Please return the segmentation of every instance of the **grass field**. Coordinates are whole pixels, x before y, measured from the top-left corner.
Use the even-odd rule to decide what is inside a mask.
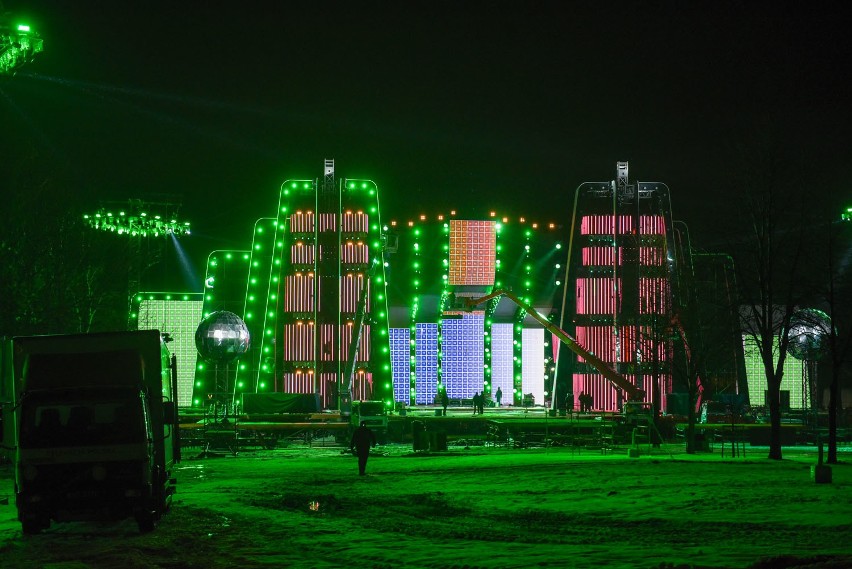
[[[852,567],[852,469],[848,453],[841,454],[842,463],[832,467],[833,484],[815,484],[810,477],[810,466],[816,462],[816,453],[785,449],[785,461],[769,461],[764,450],[749,450],[747,457],[723,460],[719,454],[688,455],[666,448],[632,459],[625,454],[561,449],[506,450],[480,447],[451,447],[447,453],[415,454],[403,446],[380,447],[368,464],[368,476],[358,477],[356,460],[338,447],[310,448],[301,447],[184,460],[178,471],[179,490],[172,509],[153,534],[139,535],[133,522],[55,524],[41,535],[24,537],[16,520],[10,467],[3,467],[0,495],[12,498],[0,508],[0,558],[2,567],[79,569],[87,567],[160,568],[291,567],[416,568],[647,567]]]

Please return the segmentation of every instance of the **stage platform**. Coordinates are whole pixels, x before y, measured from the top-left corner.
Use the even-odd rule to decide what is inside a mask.
[[[618,414],[601,412],[553,414],[543,407],[488,407],[483,414],[473,414],[473,407],[449,407],[445,416],[440,406],[415,406],[389,415],[387,430],[376,432],[379,443],[412,443],[419,432],[431,433],[453,444],[480,444],[519,448],[538,446],[576,446],[606,448],[659,440],[672,443],[684,441],[685,423],[676,421],[674,417],[663,417],[658,424],[659,437],[653,434],[647,423]],[[348,444],[351,426],[348,417],[336,412],[312,413],[246,414],[214,420],[199,413],[181,413],[181,427],[184,446],[223,446],[231,449],[249,446],[272,448],[290,443],[323,444]],[[696,424],[696,432],[707,450],[724,443],[758,446],[768,446],[770,424]],[[803,425],[782,424],[782,445],[813,444],[812,430]]]

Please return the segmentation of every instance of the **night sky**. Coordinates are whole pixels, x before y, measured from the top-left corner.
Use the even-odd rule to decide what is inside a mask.
[[[374,179],[380,187],[385,219],[464,208],[522,214],[548,221],[568,222],[574,190],[581,182],[613,179],[616,161],[629,159],[631,180],[666,182],[672,190],[674,215],[694,228],[693,239],[712,244],[715,221],[736,198],[737,165],[755,139],[772,138],[785,155],[798,157],[814,192],[840,203],[852,197],[845,174],[850,156],[850,46],[848,22],[840,2],[801,3],[793,9],[777,2],[484,2],[454,3],[234,2],[216,11],[206,2],[6,1],[4,6],[42,33],[46,52],[16,76],[0,78],[0,122],[3,147],[33,147],[45,169],[59,171],[83,206],[162,193],[179,195],[195,230],[189,249],[198,267],[212,248],[247,248],[254,219],[272,214],[283,179],[321,177],[324,158],[335,158],[339,176]]]

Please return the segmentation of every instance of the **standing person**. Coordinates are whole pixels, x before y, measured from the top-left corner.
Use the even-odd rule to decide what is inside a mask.
[[[365,475],[366,465],[370,449],[376,446],[376,439],[372,430],[367,426],[366,421],[361,421],[359,426],[353,433],[350,445],[350,451],[355,449],[358,457],[359,475]]]
[[[441,389],[440,398],[441,403],[443,408],[443,416],[447,416],[447,411],[449,400],[449,398],[445,387]]]
[[[473,397],[472,399],[473,407],[473,414],[474,416],[477,412],[479,408],[479,400],[480,396],[479,392],[476,392]]]
[[[480,394],[479,401],[479,414],[482,415],[484,414],[484,407],[486,396],[484,391]]]
[[[495,394],[496,402],[498,407],[502,406],[501,405],[502,393],[501,387],[498,386],[498,388]]]

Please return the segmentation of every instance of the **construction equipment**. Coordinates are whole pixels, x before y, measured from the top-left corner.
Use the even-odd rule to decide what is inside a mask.
[[[543,316],[534,308],[521,300],[511,292],[503,289],[497,289],[482,297],[477,298],[465,299],[465,303],[468,309],[487,302],[492,299],[500,297],[506,297],[528,313],[532,317],[573,351],[593,367],[615,387],[624,391],[629,401],[640,401],[644,399],[645,392],[637,387],[615,371],[605,362],[584,348],[570,335]]]

